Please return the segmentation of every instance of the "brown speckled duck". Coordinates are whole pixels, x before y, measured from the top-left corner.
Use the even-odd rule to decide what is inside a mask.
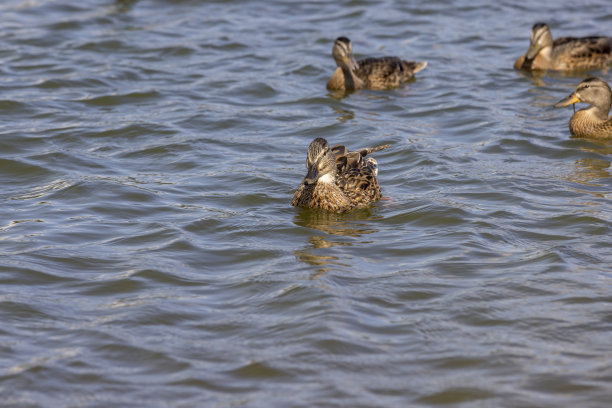
[[[612,65],[612,37],[594,36],[578,38],[574,37],[565,37],[554,40],[547,24],[543,23],[537,23],[532,27],[529,47],[527,53],[518,58],[514,65],[514,69],[537,70],[550,70],[565,71],[601,69]]]
[[[582,81],[577,87],[574,92],[553,106],[558,107],[562,107],[581,102],[588,103],[589,107],[574,113],[569,123],[570,132],[576,137],[593,138],[612,138],[612,117],[608,117],[612,104],[612,92],[610,86],[604,81],[598,78],[589,78]]]
[[[389,145],[384,145],[372,148],[366,148],[350,152],[345,146],[339,145],[330,148],[328,142],[322,138],[316,138],[310,144],[307,155],[307,174],[293,197],[291,205],[298,207],[318,208],[334,212],[342,212],[369,205],[381,197],[379,184],[377,179],[378,169],[376,160],[372,158],[364,158],[369,154],[389,147]]]
[[[427,66],[427,62],[404,61],[397,57],[368,58],[357,61],[353,58],[352,43],[347,37],[340,37],[335,40],[332,53],[338,67],[327,83],[327,89],[334,90],[379,89],[385,89],[397,87],[411,78],[418,72],[422,70]]]

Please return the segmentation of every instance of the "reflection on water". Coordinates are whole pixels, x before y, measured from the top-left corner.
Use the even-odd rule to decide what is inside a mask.
[[[612,154],[612,142],[604,140],[603,141],[595,140],[580,139],[584,144],[579,147],[580,150],[591,155],[596,155],[599,157],[589,157],[576,160],[574,164],[574,170],[568,178],[570,181],[590,186],[601,186],[601,180],[610,178],[610,161],[606,157]]]
[[[376,232],[371,223],[367,225],[365,222],[375,219],[373,208],[368,208],[347,213],[333,213],[316,209],[299,209],[294,218],[294,223],[299,226],[324,232],[329,235],[314,235],[308,238],[308,242],[312,245],[306,248],[297,250],[294,253],[299,260],[315,266],[323,266],[331,264],[342,265],[336,256],[316,254],[314,250],[324,249],[336,246],[351,246],[355,244],[351,241],[341,237],[358,237]],[[318,272],[325,272],[324,268]]]
[[[332,108],[338,115],[338,121],[342,123],[344,123],[355,118],[355,114],[353,111],[345,110],[341,108],[334,106]]]
[[[580,150],[585,152],[594,153],[602,155],[608,155],[612,154],[612,140],[583,139],[580,140],[588,141],[589,143],[588,145],[580,146]]]
[[[375,218],[373,207],[368,208],[352,211],[348,213],[334,213],[317,209],[299,209],[294,218],[294,223],[299,226],[319,230],[334,235],[358,237],[364,234],[369,234],[377,231],[372,228],[372,223],[365,223]]]
[[[352,245],[348,243],[333,242],[326,240],[324,236],[313,236],[308,238],[308,240],[312,245],[312,247],[298,250],[294,252],[297,259],[308,264],[316,266],[324,266],[332,264],[339,264],[338,257],[334,256],[318,254],[314,253],[314,249],[328,248],[337,245]],[[326,268],[318,269],[318,272],[327,272]]]
[[[329,95],[332,99],[339,100],[340,100],[356,92],[357,91],[349,90],[331,90],[333,91],[328,91],[328,97]]]
[[[598,181],[602,179],[610,178],[610,162],[606,160],[600,159],[585,158],[585,159],[576,160],[574,171],[568,178],[570,181],[586,185],[594,186],[598,186],[602,185]]]

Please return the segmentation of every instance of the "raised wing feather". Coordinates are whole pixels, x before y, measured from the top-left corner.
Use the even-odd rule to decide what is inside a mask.
[[[388,144],[371,148],[371,147],[362,148],[356,151],[349,151],[344,145],[337,145],[332,147],[331,149],[335,156],[338,170],[338,174],[342,174],[349,169],[358,169],[365,166],[364,157],[370,154],[390,147]]]

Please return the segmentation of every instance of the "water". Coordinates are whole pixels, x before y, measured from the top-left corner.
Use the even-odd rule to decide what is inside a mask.
[[[572,110],[551,108],[588,74],[534,76],[512,70],[514,59],[526,51],[531,24],[547,20],[554,36],[611,34],[612,18],[608,1],[518,4],[464,1],[396,2],[343,1],[339,2],[141,1],[88,0],[77,2],[11,0],[0,4],[0,198],[3,210],[0,219],[0,396],[5,407],[290,407],[435,407],[605,407],[612,401],[612,284],[610,143],[571,139],[567,126]],[[390,143],[392,147],[376,154],[384,199],[371,208],[343,215],[296,209],[288,204],[305,172],[306,147],[315,136],[354,148]],[[339,35],[351,37],[357,57],[391,55],[430,62],[413,83],[394,91],[362,91],[340,96],[328,93],[324,85],[334,69],[330,47]],[[611,82],[612,73],[596,73]]]

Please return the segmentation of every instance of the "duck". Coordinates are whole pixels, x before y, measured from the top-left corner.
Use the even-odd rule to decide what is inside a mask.
[[[377,177],[378,173],[378,163],[373,157],[365,158],[369,154],[391,147],[387,144],[371,148],[363,148],[356,151],[349,151],[344,145],[336,145],[331,148],[325,138],[316,138],[309,144],[306,161],[307,173],[292,199],[291,205],[296,207],[315,208],[338,213],[368,206],[381,198],[381,191]]]
[[[583,138],[595,138],[599,139],[612,138],[612,117],[609,117],[609,113],[612,106],[612,91],[608,83],[599,78],[591,77],[582,81],[571,94],[554,105],[558,108],[581,102],[590,104],[589,106],[574,113],[569,122],[569,128],[572,135]]]
[[[358,61],[354,60],[351,40],[346,37],[338,37],[335,41],[332,50],[332,55],[338,67],[328,81],[327,90],[346,90],[350,91],[360,89],[386,89],[398,87],[403,83],[414,77],[416,73],[424,69],[427,65],[427,61],[405,61],[397,57],[366,58]]]
[[[545,23],[540,22],[533,25],[531,32],[530,44],[526,53],[518,58],[514,65],[514,69],[537,70],[573,71],[580,70],[605,69],[612,64],[612,38],[603,36],[575,37],[564,37],[553,40],[549,26]]]

